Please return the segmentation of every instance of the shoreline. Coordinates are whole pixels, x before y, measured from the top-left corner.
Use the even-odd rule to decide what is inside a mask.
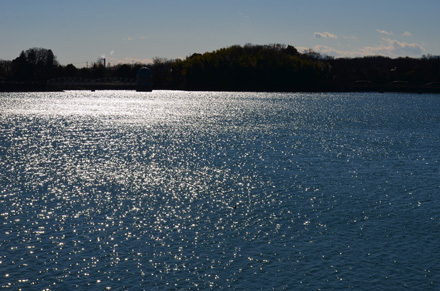
[[[268,90],[261,89],[259,90],[219,90],[218,88],[204,89],[191,88],[191,90],[174,88],[156,88],[156,90],[196,91],[205,92],[211,91],[236,92],[269,92],[274,93],[278,92],[289,93],[305,92],[312,93],[334,93],[357,92],[374,92],[383,93],[387,92],[400,93],[416,93],[420,94],[427,93],[440,93],[440,87],[437,83],[433,86],[415,86],[407,84],[392,84],[381,85],[372,85],[366,86],[358,85],[348,86],[344,88],[334,88],[326,90],[300,90],[296,91]],[[0,92],[4,93],[13,92],[60,92],[68,90],[98,91],[101,90],[131,90],[136,91],[136,87],[129,85],[124,86],[118,85],[98,85],[86,88],[79,86],[50,86],[44,83],[0,83]]]

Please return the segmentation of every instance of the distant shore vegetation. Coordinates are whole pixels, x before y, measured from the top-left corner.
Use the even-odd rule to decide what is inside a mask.
[[[152,63],[120,64],[106,67],[102,61],[98,61],[87,67],[77,68],[72,64],[60,65],[51,49],[33,48],[21,52],[18,57],[12,60],[0,60],[0,91],[17,90],[45,90],[47,80],[66,77],[90,79],[113,77],[134,79],[139,68],[146,66],[153,72],[153,89],[221,91],[270,91],[291,92],[306,91],[315,92],[338,91],[378,91],[382,90],[401,91],[415,91],[420,90],[440,92],[440,56],[426,55],[420,58],[403,57],[399,58],[392,58],[381,56],[372,56],[353,58],[338,58],[322,55],[312,50],[300,52],[293,46],[280,44],[262,45],[247,44],[243,46],[236,45],[201,54],[195,53],[183,59],[154,58]]]

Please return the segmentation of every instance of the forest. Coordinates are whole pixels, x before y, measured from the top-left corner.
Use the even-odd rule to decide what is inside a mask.
[[[201,54],[195,53],[183,59],[154,58],[152,63],[119,64],[112,66],[106,66],[99,60],[88,67],[78,68],[71,64],[63,66],[59,64],[52,50],[43,48],[32,48],[21,52],[18,57],[12,60],[0,60],[0,91],[45,90],[46,81],[53,78],[72,77],[91,79],[110,77],[136,78],[136,72],[143,66],[149,67],[153,74],[153,89],[186,90],[225,91],[318,92],[336,91],[340,92],[349,91],[412,91],[440,92],[440,56],[426,55],[420,58],[392,58],[381,56],[372,56],[353,58],[335,58],[317,53],[312,50],[300,52],[293,46],[281,44],[261,45],[247,44],[243,46],[236,45]]]

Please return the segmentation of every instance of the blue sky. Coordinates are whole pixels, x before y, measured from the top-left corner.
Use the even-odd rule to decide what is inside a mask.
[[[0,59],[11,60],[17,57],[21,51],[33,47],[51,48],[62,65],[72,63],[79,67],[89,64],[104,55],[109,63],[149,62],[153,57],[183,58],[196,52],[202,53],[233,45],[282,43],[293,45],[301,51],[309,48],[322,53],[338,57],[350,57],[370,55],[383,55],[393,57],[406,56],[419,57],[425,54],[440,55],[440,36],[438,30],[440,26],[440,0],[277,0],[186,0],[119,0],[0,0]]]

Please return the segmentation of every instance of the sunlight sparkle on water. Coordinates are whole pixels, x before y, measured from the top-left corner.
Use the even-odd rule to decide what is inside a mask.
[[[1,220],[0,239],[0,262],[1,286],[16,289],[100,288],[109,290],[130,289],[181,289],[188,290],[214,288],[237,289],[345,289],[368,290],[373,282],[384,289],[403,288],[437,289],[440,283],[439,256],[440,163],[438,153],[440,141],[440,100],[437,95],[385,94],[307,94],[192,92],[155,91],[151,93],[123,91],[71,91],[52,93],[8,93],[0,98],[0,216]]]

